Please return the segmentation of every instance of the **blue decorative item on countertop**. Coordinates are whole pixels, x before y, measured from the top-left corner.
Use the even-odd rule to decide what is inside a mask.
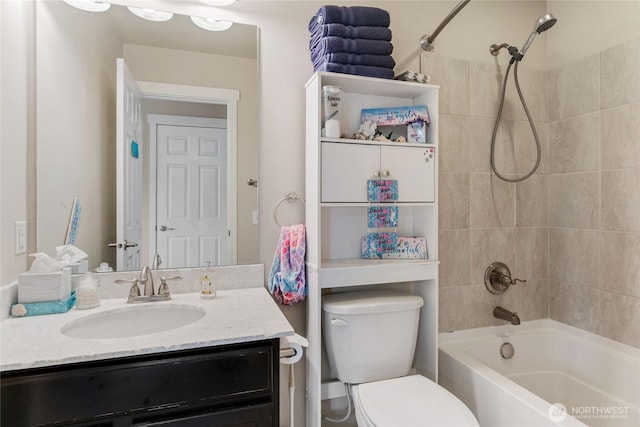
[[[74,306],[76,299],[75,291],[72,291],[71,296],[67,299],[63,301],[59,301],[13,304],[11,308],[11,313],[13,317],[17,317],[32,316],[50,314],[64,313],[70,310]]]

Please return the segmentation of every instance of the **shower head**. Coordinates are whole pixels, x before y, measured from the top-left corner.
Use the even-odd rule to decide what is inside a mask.
[[[530,35],[522,48],[519,53],[519,59],[520,61],[532,43],[536,35],[541,33],[551,28],[558,20],[551,14],[546,14],[540,18],[536,21],[534,29]]]
[[[551,28],[557,21],[557,19],[551,14],[545,14],[543,17],[539,18],[536,22],[535,31],[539,34]]]

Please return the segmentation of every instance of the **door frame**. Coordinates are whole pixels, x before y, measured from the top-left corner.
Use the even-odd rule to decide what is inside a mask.
[[[237,261],[237,141],[238,115],[237,104],[240,98],[240,91],[235,89],[229,89],[160,83],[155,82],[137,81],[143,98],[212,104],[225,105],[227,110],[226,128],[227,132],[227,184],[229,189],[234,189],[234,191],[227,191],[227,212],[229,233],[228,246],[229,265],[235,265]],[[155,230],[155,218],[150,218],[151,207],[156,205],[156,184],[155,179],[149,179],[149,188],[147,200],[149,211],[149,218],[148,265],[152,265],[155,254],[156,241]],[[155,170],[156,146],[150,142],[156,140],[156,131],[155,126],[150,126],[149,176],[155,176]],[[199,119],[203,120],[223,120],[221,119]],[[176,124],[167,122],[157,124]],[[162,116],[149,114],[149,116]]]

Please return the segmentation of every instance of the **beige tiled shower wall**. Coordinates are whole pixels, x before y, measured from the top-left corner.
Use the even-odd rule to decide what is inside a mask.
[[[523,321],[548,317],[640,348],[640,38],[628,42],[547,72],[529,70],[524,60],[519,76],[522,89],[537,127],[542,145],[542,160],[537,173],[522,183],[514,184],[502,182],[490,173],[489,150],[504,68],[460,60],[432,57],[423,59],[423,67],[441,87],[439,140],[440,288],[440,331],[445,331],[501,324],[492,314],[494,307],[500,305],[519,314]],[[530,128],[511,82],[509,86],[496,148],[497,169],[506,174],[524,174],[535,161],[535,146]],[[493,261],[506,262],[515,277],[526,279],[527,284],[519,284],[500,296],[491,295],[483,285],[485,268]]]
[[[491,173],[489,157],[492,131],[499,102],[504,69],[492,64],[482,64],[433,56],[423,58],[423,67],[432,77],[434,83],[440,85],[439,126],[439,211],[440,233],[439,238],[440,278],[440,331],[456,330],[504,323],[492,316],[493,309],[498,305],[517,312],[523,321],[548,317],[548,298],[547,141],[547,72],[529,70],[524,64],[518,74],[522,89],[539,133],[542,146],[542,163],[534,176],[519,184],[502,182]],[[503,111],[503,120],[497,136],[496,161],[498,170],[507,175],[526,173],[535,162],[535,143],[511,79]],[[484,286],[484,271],[494,261],[506,262],[515,277],[526,279],[527,284],[519,284],[500,296],[489,293]]]
[[[549,233],[549,313],[551,318],[640,348],[640,39],[636,39],[608,49],[549,72],[549,153],[548,176]]]

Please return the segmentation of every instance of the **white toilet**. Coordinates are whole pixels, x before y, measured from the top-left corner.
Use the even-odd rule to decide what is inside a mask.
[[[351,389],[358,426],[395,427],[407,426],[415,427],[422,426],[445,427],[450,426],[479,427],[478,423],[470,410],[453,394],[421,375],[407,375],[411,369],[416,345],[420,309],[423,305],[422,297],[390,291],[366,291],[335,294],[323,297],[323,329],[325,344],[330,364],[337,372],[337,376],[340,381],[353,385]]]

